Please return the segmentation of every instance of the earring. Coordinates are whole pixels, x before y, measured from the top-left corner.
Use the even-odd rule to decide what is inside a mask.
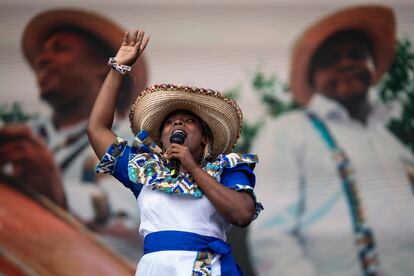
[[[207,142],[204,148],[202,158],[202,163],[205,163],[209,161],[211,153],[211,147],[209,142]]]

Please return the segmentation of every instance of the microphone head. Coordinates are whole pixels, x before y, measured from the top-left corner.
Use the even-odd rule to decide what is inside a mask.
[[[182,130],[176,129],[178,130],[174,130],[169,139],[170,143],[174,143],[182,145],[185,141],[186,137],[186,133]]]

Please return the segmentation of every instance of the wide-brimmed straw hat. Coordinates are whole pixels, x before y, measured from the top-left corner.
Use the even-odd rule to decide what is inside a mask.
[[[175,110],[184,110],[192,112],[203,120],[209,127],[212,133],[213,143],[211,151],[211,157],[216,158],[219,154],[230,152],[240,136],[243,120],[242,112],[235,101],[226,97],[219,92],[212,90],[186,86],[182,86],[167,84],[159,84],[145,89],[137,98],[132,107],[130,114],[131,129],[135,135],[144,129],[147,132],[157,145],[161,146],[161,125],[166,117]]]
[[[22,38],[22,50],[25,57],[32,68],[34,68],[36,56],[39,54],[46,39],[57,30],[67,27],[73,27],[92,34],[106,44],[105,46],[112,50],[114,57],[121,45],[125,30],[115,23],[107,18],[90,11],[75,9],[68,9],[54,9],[45,11],[40,13],[30,20],[26,26]],[[133,68],[131,72],[135,80],[131,92],[131,101],[136,97],[135,93],[145,88],[147,81],[147,70],[144,57],[140,56]]]
[[[309,66],[313,56],[321,45],[330,37],[338,32],[348,30],[356,30],[366,34],[371,41],[373,46],[373,56],[376,67],[376,80],[377,82],[388,69],[392,61],[394,56],[396,40],[395,31],[395,19],[393,11],[389,8],[385,6],[375,5],[366,5],[362,6],[356,6],[339,11],[325,17],[311,26],[296,40],[291,57],[290,87],[296,102],[306,106],[314,91],[308,82]]]

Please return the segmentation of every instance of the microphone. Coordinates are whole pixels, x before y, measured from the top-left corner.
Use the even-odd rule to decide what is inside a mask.
[[[170,139],[169,138],[170,143],[173,143],[182,145],[185,141],[186,137],[186,133],[184,131],[177,129],[171,134]],[[176,178],[178,175],[180,167],[180,160],[176,159],[171,159],[170,162],[170,171],[171,177]]]

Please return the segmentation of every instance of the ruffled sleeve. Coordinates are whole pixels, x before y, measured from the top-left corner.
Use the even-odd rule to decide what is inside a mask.
[[[255,175],[253,171],[256,163],[257,163],[257,157],[254,155],[250,155],[244,154],[244,155],[232,153],[221,157],[223,169],[221,175],[220,179],[220,183],[229,188],[238,191],[243,191],[249,193],[252,197],[254,201],[255,205],[255,214],[254,219],[257,218],[258,214],[264,209],[262,204],[259,202],[257,200],[254,190],[256,179]]]
[[[128,172],[128,168],[129,156],[131,149],[127,144],[127,141],[119,137],[117,137],[113,143],[109,148],[96,168],[96,173],[109,173],[117,179],[126,187],[131,190],[136,198],[137,198],[142,188],[142,185],[133,182],[129,179]]]

